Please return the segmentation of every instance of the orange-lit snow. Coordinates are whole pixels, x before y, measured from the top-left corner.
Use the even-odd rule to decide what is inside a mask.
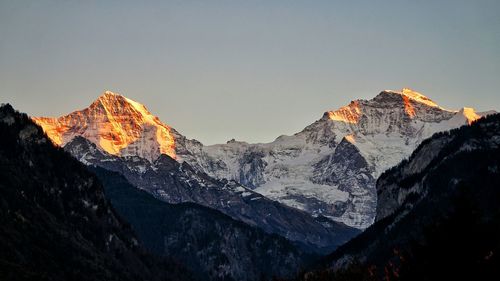
[[[469,125],[476,120],[480,118],[481,118],[481,116],[477,114],[473,108],[464,107],[461,111],[462,111],[465,118],[466,118]]]
[[[332,111],[328,112],[328,115],[331,120],[339,121],[349,123],[357,123],[361,114],[361,109],[360,111],[359,105],[357,101],[353,101],[348,105],[343,107],[335,111]]]
[[[74,112],[60,118],[32,118],[35,122],[41,126],[52,141],[57,145],[62,146],[77,136],[85,137],[96,144],[103,150],[114,155],[121,155],[124,149],[132,145],[137,152],[154,150],[146,155],[138,155],[152,160],[161,153],[175,158],[175,140],[170,128],[149,112],[144,105],[109,91],[106,91],[86,109]],[[154,136],[146,135],[149,130],[154,130]],[[146,149],[135,148],[137,146],[141,146]],[[159,150],[155,153],[155,147]]]
[[[410,101],[409,97],[405,95],[402,95],[403,99],[405,111],[408,115],[411,119],[412,118],[416,115],[415,110],[413,106]]]

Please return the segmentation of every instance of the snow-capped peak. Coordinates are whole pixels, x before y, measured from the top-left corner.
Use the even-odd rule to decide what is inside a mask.
[[[142,116],[146,118],[152,117],[157,118],[151,114],[144,105],[137,102],[119,94],[107,90],[93,103],[99,103],[106,107],[109,110],[122,110],[125,114],[129,106],[131,106]]]
[[[401,91],[386,90],[382,91],[375,98],[368,100],[356,100],[345,106],[333,111],[326,112],[325,115],[328,119],[335,121],[339,121],[344,123],[357,124],[362,117],[367,114],[368,108],[375,108],[399,111],[407,116],[411,119],[416,118],[427,118],[429,111],[437,111],[450,113],[455,111],[447,110],[439,106],[431,99],[416,91],[404,87]]]
[[[413,100],[423,104],[425,104],[432,107],[439,107],[434,101],[420,93],[408,88],[403,88],[401,91],[402,95],[403,95],[412,99]]]
[[[121,96],[121,95],[108,90],[105,90],[101,97],[108,96]]]
[[[404,88],[399,91],[389,90],[382,91],[384,92],[381,93],[390,93],[399,95],[403,97],[405,97],[419,103],[424,104],[428,106],[441,108],[432,100],[426,96],[420,93],[409,88]]]
[[[161,154],[166,154],[174,158],[176,157],[175,148],[175,140],[170,127],[162,122],[155,116],[150,113],[144,105],[111,91],[106,91],[87,108],[58,118],[51,118],[41,117],[32,119],[40,125],[55,144],[63,146],[77,136],[81,136],[96,144],[99,148],[111,154],[125,156],[129,155],[138,156],[154,161]]]

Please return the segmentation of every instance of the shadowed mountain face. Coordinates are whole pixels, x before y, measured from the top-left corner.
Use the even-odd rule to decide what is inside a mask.
[[[110,200],[113,206],[121,216],[131,223],[132,227],[147,248],[158,255],[173,256],[188,267],[201,280],[258,280],[262,278],[269,279],[273,276],[290,277],[297,273],[305,264],[308,257],[299,250],[289,241],[277,235],[270,235],[258,229],[249,226],[217,211],[191,203],[171,204],[158,200],[146,192],[139,190],[126,181],[120,174],[95,167],[91,168],[103,183],[106,195]]]
[[[314,218],[305,212],[291,208],[270,200],[261,195],[243,187],[234,181],[217,180],[195,170],[186,163],[179,163],[166,155],[162,155],[153,163],[138,157],[121,157],[110,155],[101,151],[92,143],[86,139],[77,137],[65,146],[65,149],[82,162],[88,165],[93,165],[122,174],[133,185],[152,194],[157,198],[166,202],[173,203],[192,202],[217,209],[233,218],[270,233],[276,233],[294,242],[306,251],[325,252],[330,251],[351,238],[360,231],[352,228],[325,218],[320,219]]]
[[[195,140],[188,139],[150,113],[145,106],[117,94],[106,92],[87,108],[58,118],[34,118],[45,130],[55,143],[64,146],[80,135],[95,144],[99,150],[118,157],[139,157],[153,163],[162,155],[167,155],[181,163],[188,163],[193,170],[217,179],[233,180],[245,187],[288,206],[302,210],[316,216],[324,216],[350,226],[363,229],[374,221],[376,203],[375,180],[383,171],[409,156],[422,140],[437,132],[452,129],[471,122],[483,116],[470,108],[455,111],[442,108],[430,99],[410,89],[398,91],[383,91],[371,100],[357,100],[337,110],[326,112],[323,117],[293,136],[281,136],[271,143],[259,144],[231,141],[225,144],[206,146]],[[296,230],[289,230],[294,240],[299,237]],[[346,165],[342,159],[356,159]],[[165,197],[177,197],[166,190]],[[208,205],[223,211],[222,207]]]
[[[431,138],[424,141],[413,153],[410,159],[383,173],[377,182],[377,221],[363,233],[340,248],[323,262],[319,269],[302,276],[301,280],[443,280],[496,280],[500,274],[500,213],[498,206],[500,199],[500,115],[497,114],[477,121],[470,126],[465,126],[450,132],[436,134]]]
[[[102,187],[96,177],[79,162],[61,149],[55,147],[43,133],[42,129],[35,124],[25,115],[15,112],[10,105],[2,105],[0,111],[0,223],[0,280],[178,280],[188,280],[184,270],[176,263],[149,255],[143,250],[128,225],[117,216],[105,197]]]

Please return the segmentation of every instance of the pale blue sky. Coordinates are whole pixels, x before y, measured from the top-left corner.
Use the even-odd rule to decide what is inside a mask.
[[[18,109],[33,115],[56,116],[86,107],[104,90],[112,90],[143,103],[162,120],[186,135],[208,144],[226,141],[231,138],[253,142],[267,142],[282,134],[293,134],[320,117],[324,111],[340,107],[357,98],[371,98],[381,90],[409,87],[421,92],[447,108],[474,107],[479,110],[500,109],[500,1],[400,1],[251,1],[62,1],[46,1],[0,0],[0,102],[10,102]]]

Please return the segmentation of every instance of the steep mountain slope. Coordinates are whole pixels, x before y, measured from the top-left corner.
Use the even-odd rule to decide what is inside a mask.
[[[267,197],[292,207],[303,210],[315,216],[324,216],[357,228],[365,228],[374,221],[376,203],[375,180],[383,171],[409,156],[421,141],[436,132],[452,129],[476,120],[481,116],[470,108],[454,111],[443,109],[427,97],[408,89],[398,91],[384,91],[371,100],[357,100],[335,111],[326,112],[322,118],[295,135],[278,137],[274,142],[263,144],[250,144],[233,140],[225,144],[206,146],[195,140],[188,139],[172,128],[162,123],[141,104],[111,92],[106,92],[88,108],[59,118],[33,118],[41,125],[56,144],[65,145],[77,136],[83,136],[97,146],[99,150],[121,157],[138,156],[152,163],[163,153],[181,162],[187,162],[194,170],[219,179],[233,180]],[[167,191],[165,196],[171,196]]]
[[[175,140],[170,127],[162,123],[157,117],[152,115],[143,105],[112,92],[107,91],[87,108],[59,118],[32,118],[36,123],[40,125],[55,144],[63,146],[77,136],[82,136],[97,144],[102,149],[111,155],[132,156],[138,156],[153,161],[162,154],[168,155],[175,159]]]
[[[190,203],[169,204],[156,199],[151,195],[134,187],[120,174],[99,168],[92,168],[104,185],[106,195],[120,215],[131,223],[138,236],[150,250],[160,255],[173,256],[184,264],[202,280],[260,280],[264,278],[269,279],[273,276],[292,277],[304,263],[307,257],[288,241],[280,236],[267,234],[262,231],[235,220],[215,210]]]
[[[341,280],[379,280],[384,278],[390,280],[496,280],[500,275],[500,212],[498,208],[500,200],[500,115],[497,114],[450,132],[440,133],[425,141],[419,146],[408,160],[382,174],[377,183],[377,192],[379,196],[376,222],[362,234],[343,246],[324,261],[325,269],[302,275],[302,280],[330,280],[335,277]]]
[[[55,148],[44,134],[41,128],[36,125],[25,115],[15,112],[10,105],[1,105],[0,113],[0,225],[0,280],[188,280],[179,265],[149,255],[142,249],[129,227],[115,213],[106,200],[101,186],[96,177],[87,171],[86,167],[59,148]]]
[[[291,208],[270,200],[244,187],[233,181],[221,180],[216,180],[203,173],[195,171],[186,163],[179,163],[166,155],[162,155],[152,163],[140,157],[118,157],[99,150],[96,145],[81,137],[77,137],[66,145],[64,148],[83,163],[96,166],[122,174],[132,184],[150,193],[159,199],[171,203],[193,202],[219,210],[235,219],[260,228],[269,233],[275,233],[299,244],[305,249],[325,252],[333,249],[353,237],[359,231],[327,219],[317,219],[302,211]]]
[[[441,108],[428,98],[408,88],[401,91],[384,91],[371,100],[357,100],[335,111],[326,112],[322,118],[293,136],[280,136],[274,142],[265,144],[250,144],[232,141],[225,144],[206,146],[188,140],[178,139],[176,143],[185,144],[186,150],[177,152],[177,157],[189,163],[195,168],[215,177],[233,179],[250,188],[270,198],[303,210],[315,215],[323,215],[351,226],[362,228],[369,226],[374,221],[376,200],[375,187],[375,180],[381,172],[409,156],[421,141],[436,132],[452,129],[471,122],[481,117],[473,109],[465,108],[459,111],[452,111]]]

